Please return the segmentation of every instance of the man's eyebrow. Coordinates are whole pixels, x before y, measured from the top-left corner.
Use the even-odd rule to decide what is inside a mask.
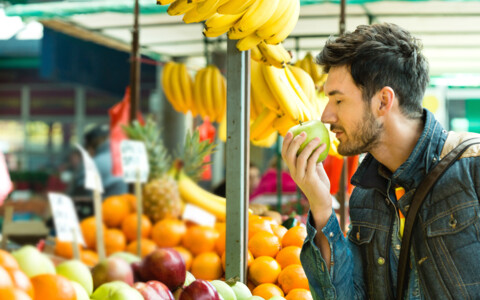
[[[328,93],[329,96],[333,96],[337,94],[339,94],[343,95],[344,93],[338,90],[333,90]]]

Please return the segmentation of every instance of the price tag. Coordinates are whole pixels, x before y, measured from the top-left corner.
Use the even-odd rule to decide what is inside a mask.
[[[140,182],[146,182],[148,178],[149,172],[149,166],[147,158],[146,148],[143,142],[128,140],[123,140],[120,145],[121,158],[122,162],[123,175],[125,182],[132,183],[137,181],[137,172],[140,176]]]
[[[84,164],[85,176],[85,188],[88,189],[97,191],[101,193],[104,193],[102,181],[97,168],[93,160],[83,147],[78,144],[75,145],[79,150],[81,152],[82,158]]]
[[[203,225],[214,227],[216,221],[216,217],[214,215],[199,207],[191,204],[186,204],[184,210],[182,217],[185,220],[189,220],[198,224]]]
[[[76,240],[83,245],[85,244],[73,203],[70,197],[63,194],[55,193],[48,193],[48,197],[51,209],[56,231],[57,237],[60,241],[72,242]],[[74,233],[76,236],[75,238]]]
[[[0,153],[0,206],[2,205],[5,199],[13,188],[13,185],[10,178],[8,170],[3,153],[1,151]]]

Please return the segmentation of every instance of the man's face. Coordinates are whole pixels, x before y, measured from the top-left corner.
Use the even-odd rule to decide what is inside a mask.
[[[363,100],[361,91],[355,84],[347,67],[334,67],[329,70],[327,81],[324,88],[325,93],[329,99],[328,103],[322,115],[322,122],[330,124],[330,129],[336,136],[339,141],[338,149],[338,153],[345,156],[354,155],[370,151],[379,142],[383,129],[382,124],[378,122],[371,110],[370,106]]]

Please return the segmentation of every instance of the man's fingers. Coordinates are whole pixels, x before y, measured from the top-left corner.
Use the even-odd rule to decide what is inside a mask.
[[[311,155],[308,160],[307,170],[309,173],[309,175],[313,175],[316,171],[316,169],[317,161],[319,157],[326,148],[326,144],[321,144]]]

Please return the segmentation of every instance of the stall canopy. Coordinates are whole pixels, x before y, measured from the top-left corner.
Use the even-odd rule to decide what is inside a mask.
[[[425,54],[429,58],[432,75],[465,73],[470,74],[480,74],[480,1],[347,1],[346,14],[346,29],[350,31],[360,24],[387,22],[395,23],[407,29],[423,41]],[[133,21],[133,0],[99,0],[97,1],[69,1],[28,4],[19,4],[5,5],[5,13],[9,16],[20,16],[25,22],[38,21],[46,27],[80,38],[96,42],[123,51],[130,51],[131,43],[131,32]],[[213,49],[226,49],[225,36],[216,39],[204,38],[202,34],[202,24],[183,24],[181,16],[169,16],[166,12],[167,6],[157,6],[154,0],[140,0],[140,43],[142,53],[159,60],[182,56],[203,58],[205,53]],[[303,56],[306,51],[318,52],[328,37],[339,33],[339,21],[340,5],[338,1],[302,0],[301,16],[296,27],[284,44],[287,49],[292,50],[294,55]]]

